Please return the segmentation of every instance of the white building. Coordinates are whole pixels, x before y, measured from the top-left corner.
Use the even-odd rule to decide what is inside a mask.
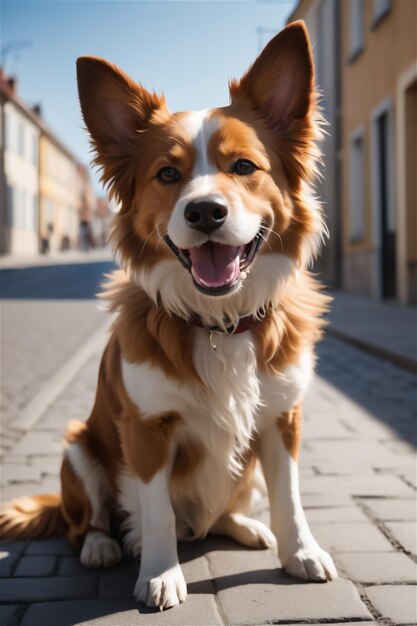
[[[0,78],[1,108],[1,134],[2,178],[1,183],[2,187],[0,253],[32,254],[38,252],[38,206],[39,184],[38,167],[40,130],[35,117],[16,96],[14,82],[8,79],[2,74]]]
[[[301,19],[305,21],[311,38],[316,68],[316,83],[321,96],[320,103],[327,123],[326,134],[320,146],[323,154],[323,179],[317,184],[317,192],[322,202],[330,235],[316,268],[320,273],[322,280],[333,287],[341,286],[341,213],[339,204],[341,172],[341,155],[340,130],[341,100],[339,58],[339,3],[334,0],[299,0],[287,22]]]

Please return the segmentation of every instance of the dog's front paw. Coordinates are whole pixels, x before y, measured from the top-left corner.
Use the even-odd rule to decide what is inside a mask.
[[[280,559],[287,573],[297,578],[314,581],[329,581],[337,578],[338,576],[336,568],[330,555],[318,546],[313,549],[300,549],[287,559]]]
[[[187,590],[185,580],[180,565],[178,564],[158,575],[151,577],[140,574],[134,589],[134,596],[136,600],[144,603],[148,606],[157,608],[161,611],[172,607],[184,602],[187,596]]]

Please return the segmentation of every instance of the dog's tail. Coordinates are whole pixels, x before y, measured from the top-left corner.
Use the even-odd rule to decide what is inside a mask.
[[[19,498],[14,500],[5,506],[0,515],[0,539],[12,541],[39,538],[46,538],[56,534],[65,534],[67,529],[67,525],[63,516],[61,506],[61,497],[58,493]]]

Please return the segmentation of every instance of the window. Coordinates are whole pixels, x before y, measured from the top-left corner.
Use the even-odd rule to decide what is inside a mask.
[[[36,167],[38,160],[38,137],[34,132],[31,137],[32,143],[32,162]]]
[[[363,240],[365,235],[364,228],[364,147],[363,134],[358,132],[351,142],[350,169],[350,220],[349,237],[351,242],[357,242]]]
[[[24,158],[25,156],[25,130],[24,123],[20,120],[19,119],[18,126],[18,155]]]
[[[12,227],[14,224],[14,203],[16,195],[14,187],[6,183],[6,222],[7,226]]]
[[[363,0],[352,0],[349,2],[350,14],[350,57],[352,61],[362,50],[364,45],[364,25],[363,4]]]
[[[12,152],[17,153],[17,132],[18,120],[16,116],[12,107],[7,107],[6,103],[5,110],[5,145],[6,149]]]
[[[5,110],[4,119],[4,123],[5,127],[4,131],[5,137],[5,147],[8,151],[12,149],[12,118],[10,114],[6,111]]]
[[[375,27],[382,19],[384,17],[388,14],[391,8],[391,0],[374,0],[373,5],[373,20],[372,27]]]
[[[49,225],[53,226],[54,222],[54,203],[50,198],[46,198],[48,199],[45,199],[45,221],[47,226]]]

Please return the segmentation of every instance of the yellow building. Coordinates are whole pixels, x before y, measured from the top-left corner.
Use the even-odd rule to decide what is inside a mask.
[[[0,254],[32,255],[38,253],[38,159],[40,130],[35,113],[27,107],[18,96],[15,81],[0,70],[0,151],[1,156],[0,171]]]
[[[341,287],[348,291],[380,298],[392,298],[404,303],[417,302],[417,122],[417,0],[300,0],[288,20],[305,19],[316,45],[315,54],[318,67],[318,79],[325,96],[325,113],[331,123],[330,132],[334,137],[336,151],[325,150],[325,177],[334,177],[336,187],[333,195],[324,189],[325,210],[333,217],[334,228],[330,222],[331,236],[336,236],[340,253],[331,257],[340,265]],[[336,59],[336,74],[328,55]],[[330,97],[334,80],[335,97]],[[335,208],[327,206],[335,202]]]
[[[57,141],[52,135],[42,134],[40,140],[39,173],[39,230],[41,245],[41,249],[55,251],[77,247],[79,227],[79,214],[81,202],[81,186],[82,182],[78,174],[78,163],[68,150]]]
[[[344,262],[344,285],[347,290],[368,294],[378,298],[395,298],[403,302],[416,302],[417,293],[416,206],[417,164],[416,160],[417,70],[417,2],[413,0],[355,0],[341,3],[341,60],[343,168],[342,191]]]
[[[31,255],[41,252],[60,251],[77,247],[79,243],[81,222],[90,220],[96,201],[87,170],[48,127],[41,115],[39,106],[31,108],[19,97],[16,80],[0,69],[0,254]]]

